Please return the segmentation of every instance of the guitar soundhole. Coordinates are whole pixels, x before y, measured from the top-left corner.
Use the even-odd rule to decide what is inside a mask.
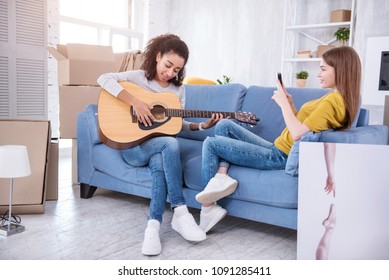
[[[155,119],[154,121],[157,122],[161,122],[165,121],[167,117],[166,116],[166,110],[163,106],[159,105],[156,105],[150,110],[153,115]]]
[[[154,105],[154,107],[150,110],[153,115],[155,119],[152,123],[152,125],[147,127],[142,123],[138,122],[138,125],[141,130],[152,130],[161,126],[168,122],[171,118],[171,116],[166,116],[166,110],[163,106],[159,105]]]

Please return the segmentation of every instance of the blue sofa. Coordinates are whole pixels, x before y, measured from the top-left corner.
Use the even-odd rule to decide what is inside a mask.
[[[101,142],[98,132],[97,113],[97,105],[89,105],[84,111],[78,114],[77,129],[78,179],[80,185],[82,198],[91,198],[97,187],[144,197],[150,198],[151,175],[148,167],[133,167],[129,165],[122,159],[120,151],[112,149]],[[231,195],[221,200],[219,204],[226,208],[229,215],[297,230],[298,176],[293,172],[282,170],[276,170],[266,171],[232,165],[229,172],[231,176],[239,181],[238,189]],[[251,86],[247,88],[239,84],[230,84],[226,85],[186,85],[186,109],[235,112],[239,111],[255,113],[260,120],[256,126],[247,126],[248,129],[266,139],[272,141],[279,135],[285,126],[280,109],[271,97],[275,88],[269,87]],[[188,206],[196,208],[201,207],[195,199],[195,195],[203,189],[201,178],[201,152],[203,140],[208,136],[213,135],[214,128],[208,130],[180,133],[177,137],[180,144],[184,180],[183,185],[184,193]],[[359,116],[350,130],[346,131],[336,131],[328,130],[306,140],[309,141],[373,144],[386,144],[388,137],[388,128],[383,125],[368,125],[369,115],[367,110],[361,108]],[[323,89],[289,88],[288,92],[292,95],[297,108],[307,101],[321,96],[328,91]],[[294,161],[291,165],[298,163],[298,142],[292,147],[295,153],[289,157],[288,163]],[[192,121],[200,122],[201,118]]]

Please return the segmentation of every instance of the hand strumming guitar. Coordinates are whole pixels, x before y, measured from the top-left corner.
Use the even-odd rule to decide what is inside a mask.
[[[136,98],[134,98],[134,100],[132,103],[133,109],[140,123],[143,123],[146,127],[151,126],[153,121],[154,121],[154,117],[150,110],[153,108],[153,107],[140,100]]]
[[[150,110],[153,108],[153,107],[144,102],[133,95],[129,92],[127,90],[123,89],[117,96],[119,99],[132,106],[138,120],[146,126],[151,126],[153,121],[154,121],[154,117]]]

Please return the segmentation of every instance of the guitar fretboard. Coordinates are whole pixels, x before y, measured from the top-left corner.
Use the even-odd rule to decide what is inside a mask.
[[[176,117],[186,118],[190,117],[195,118],[211,118],[213,113],[218,114],[222,114],[225,119],[227,117],[235,119],[235,113],[233,112],[227,112],[213,111],[197,110],[193,110],[173,109],[166,109],[166,112],[167,116]]]

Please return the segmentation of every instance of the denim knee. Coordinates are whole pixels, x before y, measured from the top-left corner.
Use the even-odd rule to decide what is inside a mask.
[[[212,142],[216,141],[215,140],[215,137],[211,136],[207,136],[203,142],[202,148],[203,152],[212,146]]]
[[[229,129],[232,123],[231,120],[226,119],[222,119],[216,124],[215,129],[215,135],[222,136],[227,136],[228,134],[230,129]]]
[[[156,154],[151,157],[149,162],[149,166],[152,172],[162,171],[163,173],[163,162],[162,155],[160,154]]]
[[[164,147],[169,149],[171,151],[180,151],[178,142],[176,138],[172,137],[164,137]]]
[[[218,142],[220,140],[216,137],[213,137],[207,136],[203,143],[203,158],[205,157],[205,153],[207,153],[209,156],[211,152],[210,149],[213,149],[214,144]],[[229,168],[230,164],[226,161],[225,160],[220,158],[216,155],[219,161],[218,167],[225,167]],[[205,164],[209,164],[208,162],[206,163],[202,163]]]

